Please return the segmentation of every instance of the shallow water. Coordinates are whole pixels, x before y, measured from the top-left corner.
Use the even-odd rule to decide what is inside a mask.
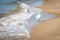
[[[3,0],[2,1],[0,0],[0,7],[0,14],[10,10],[14,10],[17,9],[17,5],[15,4],[2,4],[1,3],[3,3],[3,2],[4,1],[4,3],[16,2],[15,1],[17,0],[11,0],[7,1],[9,0]],[[25,3],[31,6],[31,7],[35,7],[40,6],[44,4],[44,0],[24,0],[26,1],[22,0],[21,1],[19,0],[21,3]],[[54,17],[54,15],[48,14],[42,14],[42,16],[41,20],[49,19],[50,18]]]
[[[10,11],[8,10],[13,10],[17,9],[17,5],[15,4],[2,4],[4,5],[0,4],[0,14],[3,12]],[[20,1],[21,3],[25,3],[31,6],[31,7],[35,7],[40,6],[44,4],[44,0],[32,0],[28,1]],[[56,17],[55,16],[51,14],[46,14],[42,13],[41,16],[42,16],[40,20],[40,22],[44,22],[42,21],[52,18]],[[33,26],[38,23],[35,22],[37,21],[32,22],[31,20],[29,27],[27,27],[28,30]],[[33,16],[32,21],[34,18]],[[10,1],[11,1],[12,0],[10,0]]]

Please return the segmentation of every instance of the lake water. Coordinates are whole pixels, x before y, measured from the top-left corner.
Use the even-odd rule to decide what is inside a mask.
[[[0,4],[7,3],[9,3],[17,1],[18,0],[0,0]]]
[[[0,14],[10,10],[14,10],[17,9],[17,5],[15,4],[11,4],[13,3],[17,1],[17,0],[0,0]],[[42,0],[24,0],[26,1],[22,0],[19,0],[21,3],[25,3],[31,6],[35,7],[43,4],[45,2]]]
[[[11,4],[13,3],[17,1],[18,0],[0,0],[0,15],[3,11],[4,12],[11,10],[15,10],[17,7],[17,5],[15,4]]]
[[[12,2],[16,2],[17,0],[0,0],[0,14],[1,14],[5,12],[10,10],[14,10],[17,9],[17,5],[15,4],[11,4]],[[25,3],[31,6],[31,7],[35,7],[40,6],[44,4],[44,0],[24,0],[26,1],[22,0],[19,0],[21,3]],[[52,17],[54,17],[50,14],[43,14],[43,16],[42,20],[45,19]],[[10,4],[9,5],[9,3],[10,3]],[[45,17],[45,15],[46,15],[46,16]]]
[[[3,12],[9,11],[9,10],[14,10],[17,9],[17,5],[16,4],[11,4],[12,2],[15,2],[16,0],[10,0],[8,1],[8,0],[0,0],[0,14],[2,14]],[[31,7],[37,7],[37,6],[40,6],[44,4],[44,0],[29,0],[29,1],[27,0],[26,1],[20,1],[21,3],[25,3],[31,6]],[[47,19],[54,18],[55,16],[51,14],[45,14],[43,13],[41,14],[42,17],[41,17],[40,22],[41,22],[48,19]],[[32,25],[32,24],[35,25],[36,23],[35,22],[31,22],[31,24],[30,25]],[[30,29],[32,26],[31,27],[27,27],[27,29]],[[9,4],[9,3],[11,3]],[[33,18],[32,18],[33,19]]]

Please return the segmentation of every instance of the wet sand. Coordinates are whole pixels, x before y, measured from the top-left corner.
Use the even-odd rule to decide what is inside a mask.
[[[44,22],[35,26],[31,31],[31,36],[30,40],[60,40],[60,7],[59,3],[60,5],[60,0],[49,0],[51,1],[46,0],[45,4],[42,6],[38,8],[41,8],[44,12],[52,14],[58,16],[55,18],[47,20]],[[58,4],[58,5],[57,6],[57,4]]]
[[[46,20],[46,21],[37,25],[33,28],[32,28],[31,32],[31,36],[30,40],[60,40],[60,18],[54,18],[52,19]]]
[[[31,36],[30,40],[60,40],[60,0],[45,0],[45,4],[42,6],[38,8],[40,8],[46,13],[55,15],[56,17],[52,19],[47,20],[42,23],[41,23],[37,25],[33,27],[35,28],[32,28],[31,32]]]

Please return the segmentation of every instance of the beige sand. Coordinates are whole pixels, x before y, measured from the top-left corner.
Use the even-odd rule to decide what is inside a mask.
[[[60,40],[60,0],[45,0],[45,4],[42,6],[38,8],[41,8],[44,12],[53,14],[54,15],[58,17],[51,19],[47,20],[44,22],[35,26],[31,31],[31,36],[30,40]]]
[[[48,13],[53,14],[57,16],[60,16],[60,0],[45,0],[45,4],[42,6],[38,8],[41,8],[44,12]]]

